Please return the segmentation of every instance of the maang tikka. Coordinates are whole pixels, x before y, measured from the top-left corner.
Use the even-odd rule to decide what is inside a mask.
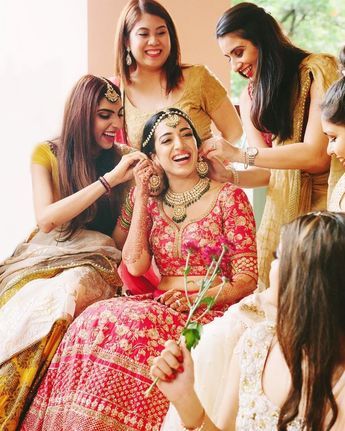
[[[126,59],[126,64],[127,66],[131,66],[132,64],[132,58],[130,53],[131,51],[129,47],[126,48],[127,52]]]
[[[120,95],[119,95],[105,77],[100,77],[101,80],[104,81],[107,86],[107,89],[104,95],[104,96],[108,101],[112,103],[116,103],[120,98]]]

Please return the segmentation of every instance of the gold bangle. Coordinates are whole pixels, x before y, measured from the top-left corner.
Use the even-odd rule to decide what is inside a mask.
[[[239,176],[238,171],[231,166],[232,165],[228,165],[227,167],[226,165],[226,169],[230,172],[232,173],[233,179],[233,184],[238,185],[239,185]]]

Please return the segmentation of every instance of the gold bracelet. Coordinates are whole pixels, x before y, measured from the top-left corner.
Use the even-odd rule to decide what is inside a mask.
[[[205,409],[203,409],[202,420],[201,426],[200,424],[199,426],[192,428],[187,428],[187,427],[183,425],[183,431],[203,431],[205,426],[206,418],[206,413]]]
[[[226,165],[226,170],[227,170],[232,173],[233,179],[233,184],[238,185],[239,185],[239,175],[237,170],[230,165],[228,165],[227,167]]]

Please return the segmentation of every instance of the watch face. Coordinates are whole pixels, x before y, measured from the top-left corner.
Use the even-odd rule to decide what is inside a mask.
[[[249,147],[248,146],[247,151],[248,156],[256,156],[258,152],[258,149],[255,147]]]

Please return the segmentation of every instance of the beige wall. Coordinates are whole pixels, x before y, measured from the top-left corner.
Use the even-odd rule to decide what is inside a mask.
[[[175,23],[181,44],[182,58],[183,62],[206,64],[223,82],[228,89],[229,83],[229,68],[218,47],[215,35],[215,29],[216,23],[221,14],[229,7],[230,0],[159,0],[167,8]],[[88,0],[88,27],[89,49],[88,68],[90,73],[107,76],[113,75],[114,67],[114,49],[113,44],[116,25],[118,15],[127,0]]]

